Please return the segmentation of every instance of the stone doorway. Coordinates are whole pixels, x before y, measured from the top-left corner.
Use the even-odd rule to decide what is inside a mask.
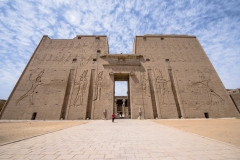
[[[115,82],[119,81],[123,81],[127,82],[127,89],[126,93],[123,93],[126,95],[115,95],[114,98],[114,106],[113,110],[116,116],[116,118],[127,119],[131,118],[130,98],[129,85],[129,74],[125,73],[115,73],[114,76],[114,80]],[[118,88],[114,88],[114,92],[115,94]]]
[[[127,119],[130,118],[130,109],[129,109],[130,107],[128,102],[129,100],[128,101],[128,96],[115,96],[115,107],[116,113],[115,111],[116,117],[117,118]]]

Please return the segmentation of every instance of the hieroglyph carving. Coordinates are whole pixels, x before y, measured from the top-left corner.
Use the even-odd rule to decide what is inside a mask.
[[[92,53],[90,56],[82,55],[81,54],[79,58],[78,58],[80,66],[84,66],[86,64],[91,60],[92,60],[92,55],[93,57]]]
[[[78,82],[76,82],[75,86],[77,86],[77,91],[78,89],[76,97],[73,103],[74,107],[75,106],[79,98],[80,103],[79,101],[79,105],[76,105],[78,106],[80,105],[81,107],[83,103],[83,99],[87,86],[87,82],[88,84],[87,80],[86,75],[87,77],[88,70],[84,70],[81,76],[80,77]]]
[[[82,53],[85,53],[92,49],[102,49],[105,45],[106,44],[102,41],[101,40],[93,42],[85,43],[87,42],[69,42],[65,43],[63,42],[53,41],[51,40],[47,45],[46,40],[47,39],[44,39],[40,49],[39,52],[40,53],[44,51],[44,52],[48,52],[52,50],[66,51],[70,51],[72,50],[76,51],[77,50]]]
[[[94,100],[100,100],[101,92],[101,84],[103,79],[102,74],[103,76],[103,71],[102,71],[98,73],[95,83],[95,89],[94,87],[95,91],[94,89],[95,93]]]
[[[168,84],[169,80],[164,79],[161,71],[156,68],[155,70],[158,71],[158,75],[156,79],[156,87],[158,94],[158,98],[160,105],[169,104],[170,101],[167,93],[167,82]]]
[[[31,81],[31,86],[29,90],[15,102],[17,103],[15,104],[19,104],[20,101],[27,97],[29,97],[30,105],[34,105],[33,101],[33,97],[35,90],[38,86],[42,84],[41,82],[41,78],[44,73],[44,71],[46,70],[42,69],[39,68],[35,70],[30,73],[29,78],[30,83]],[[35,73],[37,73],[36,77],[35,75],[34,77]]]
[[[139,41],[137,44],[137,48],[139,48],[143,51],[147,52],[152,53],[156,52],[160,50],[167,51],[171,50],[173,51],[190,50],[195,50],[200,48],[201,47],[197,44],[185,43],[178,43],[180,42],[174,43],[169,43],[171,42],[166,43],[163,41],[153,42],[155,41],[150,41],[146,40],[148,41]]]
[[[80,54],[82,55],[75,56],[71,54],[60,53],[58,54],[45,54],[44,56],[36,55],[34,58],[33,63],[34,67],[36,64],[40,64],[42,63],[47,64],[52,63],[56,63],[58,64],[62,62],[65,64],[67,62],[72,62],[73,57],[74,58],[78,59],[77,60],[76,64],[77,63],[81,66],[85,66],[85,64],[88,64],[92,59],[93,54],[89,55]]]

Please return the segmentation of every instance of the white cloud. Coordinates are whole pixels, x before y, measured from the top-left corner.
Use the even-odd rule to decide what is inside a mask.
[[[88,35],[98,34],[107,35],[109,43],[110,53],[131,53],[134,38],[136,35],[151,34],[185,34],[196,35],[213,64],[224,84],[228,88],[240,88],[239,82],[240,80],[240,46],[240,30],[238,26],[240,26],[240,1],[224,1],[192,0],[191,1],[167,0],[162,1],[156,0],[144,1],[146,0],[118,0],[114,1],[94,0],[76,1],[78,0],[58,0],[24,1],[18,0],[12,1],[4,0],[0,2],[0,63],[0,98],[6,99],[11,91],[26,64],[43,35],[48,35],[52,38],[72,38],[79,34],[90,34]],[[1,92],[2,90],[6,90],[6,86],[10,86],[5,93]]]

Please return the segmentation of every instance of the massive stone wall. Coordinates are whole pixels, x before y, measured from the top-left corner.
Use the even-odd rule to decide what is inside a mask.
[[[2,115],[2,119],[31,119],[33,112],[37,113],[36,119],[58,119],[62,118],[71,119],[83,119],[88,118],[85,116],[91,116],[96,119],[101,118],[101,115],[95,114],[99,111],[102,111],[109,102],[105,99],[109,97],[109,92],[113,93],[113,90],[108,89],[108,84],[112,85],[113,82],[101,65],[100,55],[108,54],[108,44],[106,36],[78,36],[73,39],[51,39],[47,36],[44,36],[41,41],[20,78],[10,96],[6,106]],[[95,111],[87,115],[87,105]],[[104,81],[108,83],[102,83]]]
[[[187,36],[183,35],[175,36],[174,35],[162,36],[147,35],[145,36],[137,36],[135,40],[135,50],[136,54],[143,55],[145,60],[149,60],[142,64],[147,72],[152,72],[154,78],[152,78],[154,86],[154,92],[158,116],[160,118],[172,118],[176,117],[193,118],[197,117],[202,118],[206,116],[215,117],[230,117],[239,116],[224,87],[221,81],[199,42],[195,36]]]
[[[107,110],[107,118],[110,118],[114,110],[114,80],[125,80],[129,81],[129,99],[131,118],[135,119],[139,117],[139,109],[142,113],[142,118],[201,118],[210,116],[215,118],[222,117],[237,117],[239,114],[233,104],[215,70],[195,36],[175,35],[147,35],[143,36],[136,36],[132,54],[109,54],[107,36],[78,36],[73,39],[50,39],[47,35],[43,37],[25,69],[13,90],[6,104],[1,113],[1,119],[88,119],[102,119],[104,116],[102,111]]]

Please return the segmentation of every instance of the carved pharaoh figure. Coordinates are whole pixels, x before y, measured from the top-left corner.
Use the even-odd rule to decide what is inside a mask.
[[[101,92],[101,83],[103,79],[102,77],[103,73],[103,71],[99,72],[101,73],[98,73],[95,84],[95,93],[94,100],[100,100]]]
[[[157,91],[159,95],[158,94],[160,104],[168,104],[170,102],[169,99],[167,92],[166,94],[167,90],[166,92],[167,88],[167,84],[168,82],[165,78],[164,80],[161,72],[160,70],[159,72],[159,76],[157,76],[156,81],[156,85]]]
[[[209,83],[211,79],[210,77],[211,73],[209,70],[207,74],[208,76],[202,72],[198,70],[198,74],[199,74],[200,81],[198,81],[192,84],[192,85],[196,85],[201,88],[204,89],[208,96],[209,97],[209,101],[212,107],[215,103],[218,103],[224,100],[223,99],[220,95],[219,95],[212,89],[209,87]]]
[[[75,99],[73,105],[75,106],[79,98],[80,102],[79,105],[80,103],[80,107],[83,103],[84,91],[85,93],[87,85],[88,81],[87,83],[87,78],[86,78],[88,70],[84,70],[86,71],[83,71],[82,76],[81,74],[79,81],[75,84],[78,85],[78,91]]]
[[[31,83],[31,88],[22,96],[16,101],[16,105],[17,104],[22,100],[27,97],[30,97],[30,105],[34,105],[33,101],[33,97],[35,89],[40,85],[42,84],[41,82],[41,78],[45,70],[43,69],[38,69],[36,70],[30,74],[29,79],[29,80],[32,84]],[[34,73],[38,73],[35,78],[33,75]]]

